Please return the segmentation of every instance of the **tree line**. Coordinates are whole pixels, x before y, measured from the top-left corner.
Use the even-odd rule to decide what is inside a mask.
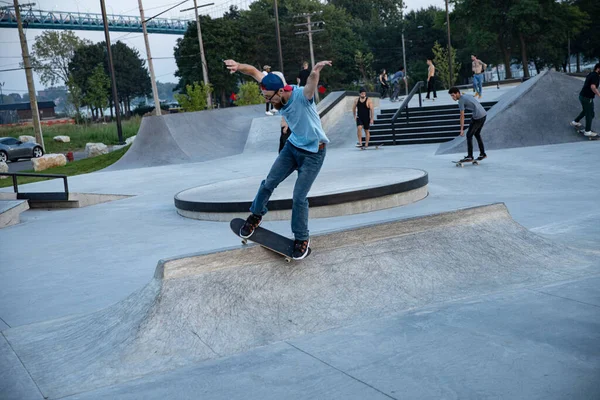
[[[315,60],[332,59],[335,67],[321,73],[321,83],[329,90],[356,89],[361,85],[373,85],[380,70],[396,71],[402,64],[402,37],[404,33],[408,75],[412,82],[426,79],[427,70],[426,59],[437,57],[440,61],[447,46],[446,11],[434,6],[408,12],[404,10],[402,0],[278,0],[283,64],[283,71],[289,83],[294,83],[302,62],[310,59],[308,37],[295,34],[307,28],[296,24],[306,23],[305,13],[313,14],[312,20],[325,23],[319,27],[325,30],[312,35]],[[597,59],[600,52],[600,36],[592,33],[600,29],[600,9],[594,0],[454,0],[450,18],[451,39],[456,65],[456,76],[446,82],[466,83],[471,75],[470,55],[475,54],[489,65],[503,65],[507,78],[511,78],[511,66],[521,64],[524,76],[528,77],[530,64],[539,70],[549,67],[565,71],[569,60],[567,47],[570,42],[571,54],[577,56],[577,72],[582,63]],[[256,0],[244,11],[233,6],[220,18],[201,16],[202,32],[211,90],[218,103],[226,105],[231,94],[239,90],[240,74],[228,74],[223,59],[232,58],[261,68],[266,64],[279,71],[273,0]],[[68,88],[70,99],[76,112],[86,105],[96,118],[103,116],[104,109],[109,107],[112,115],[113,107],[105,44],[80,39],[71,31],[46,31],[33,43],[32,64],[45,85],[65,84]],[[151,95],[149,74],[139,52],[118,41],[112,47],[121,110],[125,113],[131,112],[131,102],[135,97]],[[184,36],[177,40],[174,53],[179,81],[173,90],[186,94],[188,88],[203,81],[196,25],[191,21]]]
[[[373,83],[377,74],[384,68],[393,72],[402,65],[402,33],[404,33],[408,74],[412,81],[423,80],[427,72],[426,59],[435,57],[433,49],[436,42],[443,48],[447,47],[446,10],[434,7],[404,12],[402,0],[330,0],[326,2],[315,0],[278,0],[284,75],[293,84],[302,61],[310,60],[308,37],[295,34],[306,28],[294,26],[307,21],[301,14],[313,13],[312,21],[324,21],[323,31],[313,35],[314,60],[332,59],[335,67],[324,71],[321,76],[322,83],[330,89],[356,89],[358,85]],[[568,59],[567,48],[570,39],[571,54],[577,55],[577,71],[582,61],[596,59],[600,53],[600,36],[591,34],[600,28],[600,9],[593,0],[558,1],[554,0],[454,0],[450,17],[451,39],[457,61],[461,67],[452,81],[465,84],[471,75],[470,55],[474,54],[490,65],[503,65],[507,78],[511,78],[511,66],[521,64],[525,78],[529,75],[529,65],[537,69],[552,68],[566,71]],[[200,17],[210,82],[215,95],[222,105],[238,85],[239,75],[229,75],[221,60],[231,58],[259,67],[267,64],[279,71],[273,0],[257,0],[250,5],[248,10],[240,10],[232,6],[221,18]],[[190,23],[184,37],[178,40],[174,50],[177,66],[178,90],[202,79],[196,24]]]
[[[61,83],[65,84],[68,89],[69,100],[74,112],[78,115],[82,107],[86,107],[90,110],[93,119],[104,117],[104,110],[109,107],[111,118],[113,114],[112,84],[109,78],[108,57],[105,42],[95,43],[78,38],[72,31],[46,31],[35,39],[31,56],[33,69],[39,74],[41,82],[51,86]],[[138,51],[122,42],[118,41],[111,46],[120,111],[125,115],[131,114],[131,102],[135,97],[151,95],[151,86],[149,74],[145,64]]]

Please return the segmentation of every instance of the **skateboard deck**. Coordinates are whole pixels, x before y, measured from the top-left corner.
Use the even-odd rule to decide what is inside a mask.
[[[367,147],[363,146],[359,147],[361,150],[365,150],[374,149],[376,150],[383,146],[383,144],[379,144],[377,145],[371,145]]]
[[[452,161],[456,166],[457,167],[463,167],[465,163],[466,164],[471,163],[474,165],[479,165],[480,161],[479,161],[476,159],[472,160],[474,161],[463,162],[459,161]]]
[[[584,130],[583,126],[578,126],[580,127],[575,126],[574,129],[575,127],[576,132],[585,136],[585,128]],[[589,140],[599,140],[600,138],[600,136],[586,136],[588,139]]]
[[[230,221],[230,227],[234,234],[235,234],[242,239],[242,244],[246,245],[248,241],[251,241],[258,244],[263,247],[284,257],[287,262],[291,262],[292,258],[294,247],[294,241],[288,238],[266,229],[259,226],[249,238],[241,238],[240,231],[246,220],[240,218],[236,218]],[[309,256],[311,251],[309,246],[309,252]]]

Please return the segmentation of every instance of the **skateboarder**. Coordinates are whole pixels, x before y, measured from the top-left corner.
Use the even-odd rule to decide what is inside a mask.
[[[332,66],[332,61],[321,61],[314,66],[304,87],[287,85],[282,74],[275,71],[264,76],[253,66],[239,63],[233,60],[224,60],[231,73],[240,72],[250,76],[260,83],[261,91],[267,102],[272,103],[287,122],[292,133],[272,166],[266,179],[262,182],[250,208],[251,214],[240,231],[240,237],[249,238],[260,224],[264,215],[268,212],[267,204],[275,188],[294,171],[298,170],[298,176],[294,187],[291,226],[295,238],[293,256],[296,261],[308,256],[310,242],[308,226],[309,207],[307,195],[323,164],[326,153],[326,146],[329,141],[323,130],[314,100],[321,70],[326,66]]]
[[[404,67],[402,65],[397,72],[392,76],[391,82],[394,86],[393,94],[392,95],[390,99],[393,102],[397,101],[402,85],[400,82],[402,81],[405,87],[407,88],[407,78],[404,71]]]
[[[473,79],[473,83],[474,97],[482,98],[482,85],[484,78],[484,72],[487,67],[487,64],[480,60],[474,55],[471,55],[472,65]]]
[[[358,141],[356,147],[363,147],[362,140],[362,135],[361,128],[364,129],[365,135],[365,142],[364,147],[368,147],[370,139],[370,125],[373,124],[374,116],[374,108],[371,100],[366,95],[366,88],[360,88],[359,94],[359,98],[355,100],[352,111],[356,120],[357,128],[357,135]]]
[[[464,136],[464,129],[465,109],[472,111],[472,118],[467,133],[467,137],[468,155],[459,162],[471,162],[474,160],[473,155],[473,146],[472,139],[475,135],[480,151],[480,155],[476,160],[480,161],[488,157],[485,153],[484,146],[481,136],[481,131],[486,119],[487,114],[483,106],[474,98],[476,97],[466,94],[461,94],[460,90],[455,87],[451,87],[448,92],[451,96],[453,100],[458,101],[460,113],[460,136]]]
[[[578,122],[585,116],[586,122],[584,135],[588,137],[594,137],[599,135],[591,130],[593,119],[595,115],[594,110],[594,105],[593,101],[596,95],[600,96],[600,93],[598,89],[600,82],[600,63],[597,63],[594,67],[593,71],[587,75],[585,82],[579,96],[579,100],[582,106],[582,111],[571,123],[572,126],[580,128],[582,124]]]

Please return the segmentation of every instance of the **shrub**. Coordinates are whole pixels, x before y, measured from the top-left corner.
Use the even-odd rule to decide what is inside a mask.
[[[240,86],[239,92],[237,96],[237,100],[233,103],[238,106],[252,105],[264,103],[265,99],[261,96],[259,88],[257,83],[253,82],[246,82]]]

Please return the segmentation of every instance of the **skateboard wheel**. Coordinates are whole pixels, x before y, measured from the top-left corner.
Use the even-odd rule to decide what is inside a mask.
[[[285,260],[287,263],[290,263],[292,259],[288,257],[286,257]]]
[[[241,243],[244,245],[247,245],[247,240],[246,239],[242,239]]]

